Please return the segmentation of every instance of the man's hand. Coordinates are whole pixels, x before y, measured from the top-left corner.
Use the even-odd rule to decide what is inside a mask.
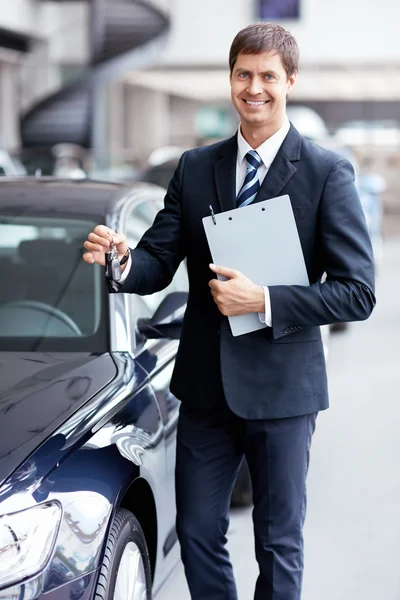
[[[220,281],[217,279],[210,280],[209,285],[211,289],[211,293],[221,313],[226,316],[236,316],[251,312],[258,312],[263,313],[265,309],[265,299],[263,287],[256,284],[239,271],[221,266],[210,264],[210,269],[215,273],[227,277],[227,281]]]
[[[114,241],[118,254],[119,261],[120,260],[128,248],[128,245],[124,234],[118,233],[103,225],[99,225],[94,228],[93,232],[89,233],[88,238],[84,243],[85,250],[89,250],[83,256],[83,260],[88,263],[91,264],[97,263],[105,267],[105,253],[109,250],[111,241]],[[124,270],[126,263],[121,268]]]

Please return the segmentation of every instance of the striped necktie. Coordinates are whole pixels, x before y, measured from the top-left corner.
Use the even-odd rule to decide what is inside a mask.
[[[247,163],[247,167],[245,179],[237,197],[236,202],[237,208],[245,206],[252,202],[255,198],[260,187],[260,184],[258,174],[258,169],[262,162],[261,158],[255,150],[250,150],[245,156]]]

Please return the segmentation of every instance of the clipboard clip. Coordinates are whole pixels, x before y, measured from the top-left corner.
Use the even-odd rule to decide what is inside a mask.
[[[212,206],[210,203],[209,207],[211,215],[214,225],[216,225],[216,220],[214,211]]]

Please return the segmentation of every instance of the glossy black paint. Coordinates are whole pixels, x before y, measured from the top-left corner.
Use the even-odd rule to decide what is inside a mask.
[[[80,180],[59,180],[50,177],[44,178],[1,179],[0,183],[1,195],[1,213],[8,214],[20,214],[56,216],[64,215],[86,217],[97,217],[103,221],[108,211],[112,212],[115,204],[119,197],[123,197],[130,188],[122,184],[112,183],[93,182],[84,179]]]
[[[109,355],[98,356],[73,353],[11,353],[0,352],[0,419],[2,435],[0,439],[0,481],[3,482],[21,463],[29,455],[52,435],[63,422],[116,377],[116,366]]]
[[[132,510],[143,524],[152,556],[153,588],[156,593],[179,560],[174,527],[175,519],[174,477],[176,428],[179,402],[168,390],[178,344],[177,340],[164,338],[135,341],[122,351],[119,338],[133,339],[129,318],[119,297],[117,326],[113,303],[109,305],[110,351],[106,353],[52,352],[0,352],[0,515],[27,509],[43,502],[57,500],[62,505],[63,513],[53,553],[45,568],[30,579],[0,590],[0,597],[17,597],[21,600],[39,598],[56,600],[92,598],[112,516],[120,505]],[[0,213],[80,215],[108,223],[120,221],[119,212],[138,195],[145,196],[152,186],[138,184],[131,188],[108,184],[28,180],[0,182]]]

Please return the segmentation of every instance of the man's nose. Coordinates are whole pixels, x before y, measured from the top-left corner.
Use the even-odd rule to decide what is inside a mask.
[[[250,82],[248,88],[248,93],[251,95],[257,95],[263,93],[263,88],[261,82],[258,78],[253,78]]]

